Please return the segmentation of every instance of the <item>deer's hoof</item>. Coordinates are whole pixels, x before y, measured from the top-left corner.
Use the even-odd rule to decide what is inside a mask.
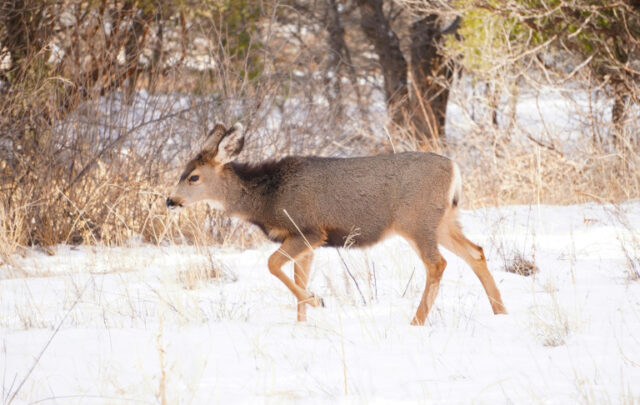
[[[425,322],[423,321],[421,321],[415,317],[414,317],[411,322],[410,324],[413,326],[423,326]]]
[[[325,305],[324,301],[321,297],[314,295],[316,294],[311,294],[310,298],[308,300],[309,305],[313,306],[314,307],[325,307]]]

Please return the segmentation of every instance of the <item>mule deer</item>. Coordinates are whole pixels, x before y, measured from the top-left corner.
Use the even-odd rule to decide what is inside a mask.
[[[245,142],[242,125],[237,124],[228,129],[218,123],[206,139],[203,149],[185,168],[174,193],[165,201],[168,208],[176,208],[207,200],[228,213],[257,225],[272,240],[283,245],[268,258],[268,269],[287,286],[297,299],[297,321],[306,321],[306,305],[323,306],[323,300],[306,290],[314,248],[321,246],[343,246],[348,236],[355,247],[371,245],[391,234],[399,234],[409,241],[424,263],[427,273],[426,285],[412,324],[422,325],[434,303],[446,262],[437,248],[439,243],[460,257],[470,265],[482,284],[495,314],[506,313],[499,291],[488,269],[482,248],[469,241],[463,234],[457,219],[462,180],[457,165],[448,158],[431,153],[414,152],[353,158],[291,157],[252,165],[234,162]],[[294,280],[287,276],[281,267],[292,259],[294,263]],[[357,235],[351,235],[353,229],[358,229]]]

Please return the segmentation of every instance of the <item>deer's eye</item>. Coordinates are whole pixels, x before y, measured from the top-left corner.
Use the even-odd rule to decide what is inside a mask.
[[[199,180],[199,176],[197,175],[193,175],[188,178],[189,183],[190,182],[193,183]]]

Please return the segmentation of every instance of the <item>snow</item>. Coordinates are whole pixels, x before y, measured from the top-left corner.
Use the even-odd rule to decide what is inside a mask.
[[[186,245],[148,246],[133,239],[127,247],[57,246],[53,256],[32,248],[0,266],[0,359],[4,403],[18,390],[13,403],[115,404],[122,403],[463,403],[636,403],[640,402],[640,283],[637,279],[640,253],[640,201],[618,205],[534,206],[502,207],[463,212],[462,222],[469,237],[484,247],[489,263],[510,315],[494,316],[479,282],[466,264],[443,249],[448,264],[436,303],[424,327],[409,326],[426,279],[421,263],[405,241],[395,237],[366,250],[318,249],[309,288],[325,300],[326,308],[308,309],[308,323],[295,323],[295,298],[266,268],[267,256],[278,247],[269,243],[250,250]],[[523,277],[503,270],[517,251],[536,263],[540,271],[533,277]],[[214,266],[224,275],[216,280],[201,275]],[[358,282],[357,288],[345,269],[345,265]]]

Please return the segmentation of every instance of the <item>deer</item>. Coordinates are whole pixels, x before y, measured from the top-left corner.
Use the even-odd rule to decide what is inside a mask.
[[[462,186],[460,170],[457,164],[449,158],[431,152],[408,152],[370,156],[341,158],[309,156],[292,156],[252,164],[239,162],[235,159],[243,149],[245,136],[242,125],[238,123],[229,128],[218,122],[207,136],[200,153],[187,164],[173,192],[165,201],[169,210],[184,207],[203,200],[229,215],[254,224],[272,241],[282,244],[268,259],[268,268],[297,298],[297,321],[307,321],[306,306],[319,307],[324,305],[322,298],[306,290],[315,249],[322,246],[343,247],[348,239],[350,247],[368,247],[391,235],[399,235],[408,241],[423,262],[426,272],[426,284],[411,325],[423,325],[438,293],[440,282],[447,263],[439,250],[439,244],[465,261],[481,282],[494,314],[507,313],[495,281],[488,269],[483,249],[465,237],[458,219]],[[293,280],[281,269],[289,262],[293,262]]]

